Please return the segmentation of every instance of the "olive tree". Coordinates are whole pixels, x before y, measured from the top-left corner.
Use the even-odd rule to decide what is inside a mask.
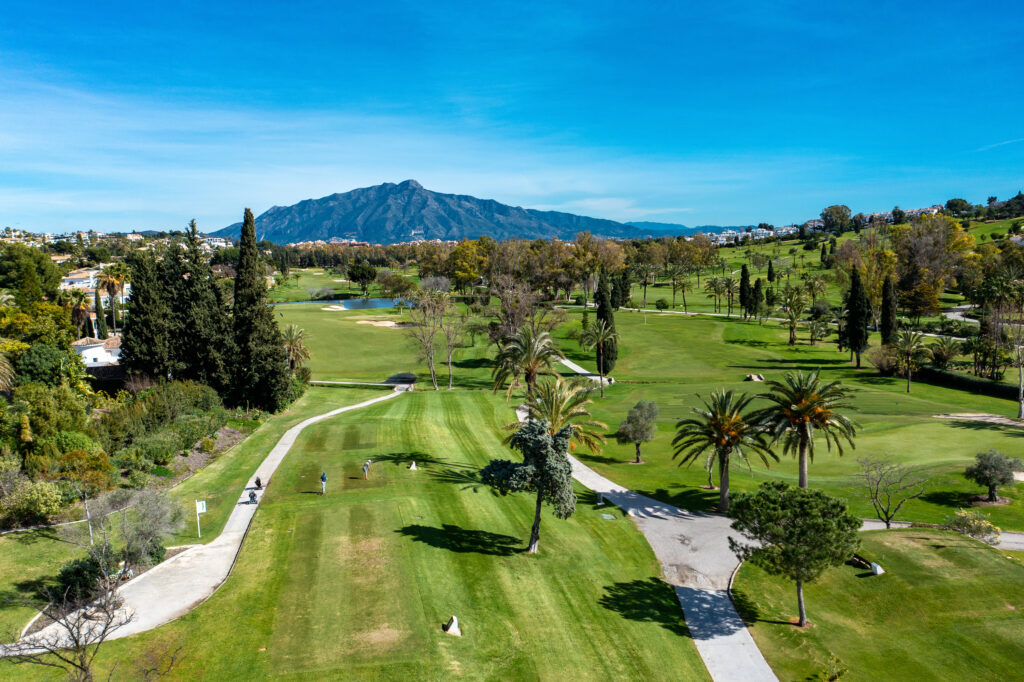
[[[631,408],[625,420],[621,422],[615,435],[617,442],[621,444],[635,444],[635,463],[642,464],[641,451],[641,445],[654,439],[657,434],[657,427],[656,422],[659,412],[656,402],[650,401],[640,401]]]
[[[1010,457],[995,450],[991,449],[975,455],[975,463],[965,469],[964,475],[968,480],[988,488],[987,502],[997,502],[999,498],[997,493],[999,485],[1011,485],[1014,481],[1014,472],[1024,470],[1024,462],[1017,458]]]

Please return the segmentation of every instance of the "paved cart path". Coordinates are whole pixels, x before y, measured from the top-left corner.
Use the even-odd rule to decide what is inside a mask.
[[[221,534],[210,543],[193,547],[156,566],[120,587],[119,592],[124,601],[121,622],[133,616],[131,620],[117,629],[109,639],[125,637],[152,629],[181,617],[209,598],[228,577],[264,491],[257,491],[257,504],[249,504],[249,492],[254,490],[256,476],[266,485],[303,430],[313,424],[345,412],[362,408],[394,398],[409,389],[409,385],[398,385],[391,393],[353,405],[342,407],[307,419],[286,431],[257,469],[242,492]],[[54,634],[46,628],[28,638]]]

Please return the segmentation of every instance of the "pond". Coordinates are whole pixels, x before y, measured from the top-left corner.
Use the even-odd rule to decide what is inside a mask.
[[[291,301],[274,303],[274,305],[287,305],[296,304],[319,303],[325,305],[334,305],[349,310],[361,310],[372,309],[393,308],[399,299],[391,298],[350,298],[352,299],[332,300],[300,301]]]

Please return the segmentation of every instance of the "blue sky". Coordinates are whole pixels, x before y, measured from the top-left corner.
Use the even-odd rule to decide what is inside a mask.
[[[615,219],[708,224],[784,223],[813,217],[827,204],[841,202],[863,211],[927,205],[958,195],[979,203],[992,193],[1004,198],[1024,187],[1024,50],[1024,15],[1015,3],[612,2],[358,2],[207,2],[119,3],[4,3],[0,31],[0,224],[42,231],[77,229],[117,230],[181,228],[193,216],[209,231],[238,220],[245,205],[257,211],[357,187],[414,178],[430,189]]]

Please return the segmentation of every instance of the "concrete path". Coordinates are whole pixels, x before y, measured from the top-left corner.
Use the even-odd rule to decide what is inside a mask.
[[[715,681],[738,680],[777,680],[735,609],[728,591],[732,576],[740,562],[728,547],[728,536],[739,537],[731,531],[729,519],[723,515],[686,511],[642,495],[614,483],[570,455],[573,477],[581,484],[627,512],[647,539],[661,565],[664,578],[674,589],[683,611],[688,629],[711,676]],[[526,419],[525,410],[520,408],[516,410],[520,422]]]
[[[590,372],[581,366],[567,359],[561,359],[560,363],[567,367],[567,368],[580,375],[590,379],[595,382],[601,383],[602,379],[598,374]],[[603,380],[605,385],[609,385],[615,381],[610,377],[605,377]]]
[[[674,588],[683,610],[687,627],[713,680],[777,680],[735,609],[728,591],[732,575],[740,563],[728,546],[728,537],[737,535],[731,531],[729,518],[717,514],[689,512],[644,496],[617,485],[570,456],[574,479],[627,512],[647,539],[660,562],[665,580]]]
[[[118,589],[124,601],[122,622],[131,615],[132,619],[114,632],[109,639],[125,637],[155,628],[181,617],[209,598],[228,577],[258,505],[249,503],[248,499],[257,476],[266,485],[303,430],[311,425],[347,411],[363,408],[395,397],[409,389],[409,385],[401,385],[385,395],[353,405],[339,408],[307,419],[286,431],[257,469],[241,494],[221,534],[209,544],[195,546],[154,567]],[[50,634],[46,628],[29,638]],[[257,502],[261,499],[264,491],[257,491]]]

